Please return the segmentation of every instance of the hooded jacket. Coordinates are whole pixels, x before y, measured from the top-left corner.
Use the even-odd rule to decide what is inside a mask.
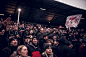
[[[60,38],[59,41],[59,46],[57,48],[57,56],[60,57],[71,57],[71,49],[70,49],[68,45],[67,47],[68,42],[66,38]]]

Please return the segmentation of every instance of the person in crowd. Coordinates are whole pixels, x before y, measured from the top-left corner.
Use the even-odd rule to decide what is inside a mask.
[[[28,52],[29,54],[28,49],[25,45],[20,45],[19,47],[18,45],[17,52],[17,56],[15,57],[30,57],[32,56],[28,56]]]
[[[27,35],[24,39],[24,45],[26,45],[30,44],[31,40],[32,41],[30,37],[28,36]]]
[[[5,57],[10,57],[14,56],[14,54],[16,51],[18,44],[18,40],[14,37],[13,37],[9,39],[9,43],[10,45],[2,50],[2,56]]]
[[[49,39],[45,42],[51,45],[53,45],[53,42],[52,44],[51,39]]]
[[[58,39],[56,35],[54,34],[52,37],[55,42],[57,39]]]
[[[39,41],[39,46],[42,50],[43,46],[43,44],[48,42],[45,42],[48,40],[48,36],[46,35],[44,35],[43,38],[42,37]]]
[[[44,51],[41,55],[41,57],[58,57],[52,52],[52,48],[51,45],[47,44],[46,46],[45,44],[43,51]]]
[[[59,40],[59,44],[56,50],[57,50],[57,56],[60,57],[71,57],[71,50],[68,45],[69,42],[68,41],[66,38],[61,37]]]
[[[27,46],[29,53],[30,56],[33,57],[41,57],[41,50],[38,44],[38,38],[35,36],[34,36],[31,43],[28,45]]]
[[[4,57],[8,57],[7,56],[10,57],[14,55],[16,50],[16,47],[19,45],[24,45],[28,47],[28,50],[30,50],[29,55],[33,56],[33,55],[35,51],[39,52],[35,54],[39,54],[40,57],[40,52],[42,53],[44,47],[44,43],[45,45],[46,43],[52,46],[53,53],[59,56],[59,55],[62,56],[61,54],[64,54],[62,55],[67,56],[69,54],[70,57],[70,48],[73,56],[71,57],[79,57],[80,54],[80,56],[82,55],[84,56],[82,52],[81,51],[82,49],[85,54],[85,45],[84,41],[86,40],[86,33],[84,29],[71,28],[70,30],[66,29],[53,28],[50,26],[46,26],[41,24],[37,24],[26,22],[24,22],[24,21],[17,24],[17,22],[11,21],[11,19],[9,16],[5,21],[4,19],[2,20],[1,18],[0,23],[0,47],[1,45],[0,50],[0,54],[4,55],[3,56]],[[70,45],[64,42],[66,41],[63,40],[59,42],[58,40],[62,37],[65,38],[67,40],[69,40],[67,41],[72,43]],[[62,52],[65,50],[64,49],[69,51],[66,52]],[[18,45],[16,46],[13,45],[16,44],[18,43]],[[11,39],[16,39],[14,40],[13,40],[10,42]],[[35,35],[37,38],[37,39],[34,38]],[[5,55],[2,54],[6,54],[6,56]],[[41,49],[42,51],[39,50]],[[33,40],[35,39],[35,41]],[[73,44],[73,48],[72,46]],[[31,49],[32,47],[32,51]],[[30,37],[27,37],[28,36]],[[48,40],[49,39],[51,40]],[[35,44],[36,43],[38,44]],[[8,48],[5,48],[6,47]],[[66,47],[68,48],[65,48]]]
[[[86,57],[86,39],[83,43],[85,44],[82,44],[79,48],[79,56],[82,57]]]
[[[2,30],[0,30],[0,53],[2,53],[1,50],[7,46],[8,45],[6,40],[5,31],[3,28]]]
[[[48,35],[52,33],[55,29],[54,29],[51,31],[47,33],[44,33],[44,29],[42,28],[41,28],[39,33],[37,33],[37,36],[39,39],[43,38],[44,35]]]

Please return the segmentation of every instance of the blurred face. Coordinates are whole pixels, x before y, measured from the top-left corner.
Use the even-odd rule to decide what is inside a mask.
[[[33,30],[31,30],[30,32],[32,35],[33,31]]]
[[[35,37],[33,40],[33,43],[37,45],[38,41]]]
[[[42,33],[43,33],[43,28],[39,31]]]
[[[57,35],[53,36],[53,40],[54,39],[58,38],[55,36]]]
[[[19,28],[15,28],[16,32],[18,29]]]
[[[21,51],[17,53],[19,53],[21,57],[27,57],[28,56],[28,52],[27,47],[24,46],[21,50]]]
[[[48,36],[47,36],[43,38],[45,39],[43,40],[47,40],[48,38]]]
[[[26,37],[25,42],[29,43],[30,39],[28,37],[27,39]]]
[[[46,53],[49,55],[52,54],[52,48],[50,47],[46,49]]]
[[[71,44],[69,46],[72,50],[73,45]]]
[[[5,30],[2,30],[0,33],[0,35],[4,35]]]
[[[17,39],[15,39],[10,43],[12,47],[13,46],[17,46],[18,44],[18,43]]]

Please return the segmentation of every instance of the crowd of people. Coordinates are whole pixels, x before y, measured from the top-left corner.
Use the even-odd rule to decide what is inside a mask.
[[[81,57],[86,57],[86,33],[84,29],[63,29],[48,27],[44,26],[40,24],[27,23],[21,22],[23,23],[18,23],[10,20],[12,19],[9,17],[5,20],[4,21],[1,17],[0,24],[0,57],[78,57],[76,56]]]

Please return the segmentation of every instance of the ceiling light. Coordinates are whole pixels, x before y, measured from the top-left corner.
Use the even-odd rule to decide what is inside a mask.
[[[85,18],[80,18],[83,19]]]
[[[21,11],[20,7],[18,10],[19,11]]]
[[[50,23],[50,22],[49,21],[49,23]]]
[[[0,14],[1,15],[5,16],[4,15],[4,14]]]
[[[46,10],[47,9],[39,8],[42,10]]]
[[[10,14],[9,16],[11,16]]]

